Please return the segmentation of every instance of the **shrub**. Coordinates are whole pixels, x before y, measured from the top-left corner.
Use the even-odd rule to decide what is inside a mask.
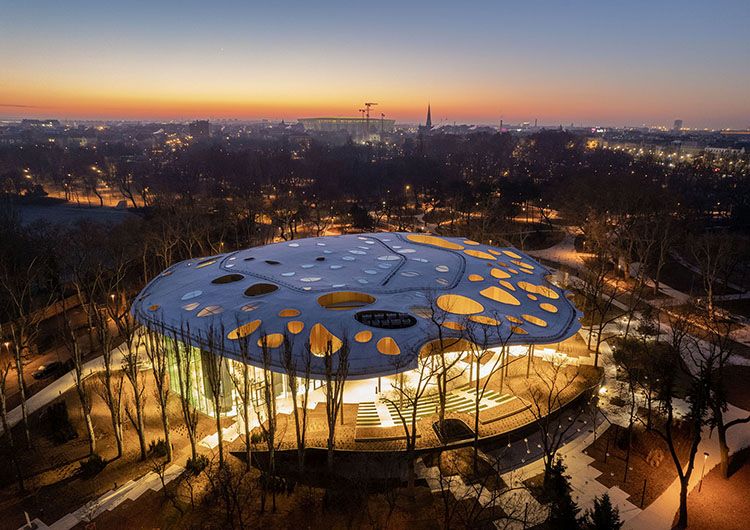
[[[158,440],[150,440],[148,451],[154,455],[159,457],[163,457],[167,455],[167,444],[163,439],[159,438]]]
[[[202,471],[208,466],[209,460],[207,456],[202,454],[198,454],[194,461],[192,457],[188,457],[185,468],[196,476]]]
[[[90,455],[88,459],[79,463],[81,475],[85,478],[90,478],[96,475],[103,470],[107,463],[99,454],[95,453]]]
[[[251,435],[250,440],[252,444],[258,444],[265,441],[266,439],[265,434],[261,432],[252,432]]]

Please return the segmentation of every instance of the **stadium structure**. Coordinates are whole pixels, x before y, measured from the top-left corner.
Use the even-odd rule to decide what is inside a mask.
[[[337,132],[344,132],[352,136],[360,136],[372,134],[387,133],[393,133],[395,126],[395,120],[389,119],[374,118],[370,119],[363,117],[317,117],[315,118],[301,118],[298,120],[304,127],[306,131],[330,133]]]

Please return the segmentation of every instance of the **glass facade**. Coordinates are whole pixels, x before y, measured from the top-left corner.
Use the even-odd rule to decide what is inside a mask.
[[[186,397],[199,412],[215,417],[213,388],[217,388],[220,396],[220,405],[219,414],[233,417],[241,408],[239,395],[235,388],[235,381],[241,385],[242,375],[242,363],[219,356],[213,353],[180,344],[180,355],[189,357],[182,360],[182,370],[189,366],[189,375],[180,374],[174,340],[168,338],[168,363],[170,390],[173,394],[182,397],[180,386],[180,375],[184,376],[181,380],[190,382]],[[253,406],[260,407],[264,402],[264,381],[262,369],[251,366],[249,374],[251,382]],[[287,392],[286,377],[283,373],[272,372],[274,391],[277,398],[286,397]]]

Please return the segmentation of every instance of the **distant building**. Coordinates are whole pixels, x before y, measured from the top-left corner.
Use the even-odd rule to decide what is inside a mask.
[[[736,157],[741,156],[745,154],[745,148],[712,147],[705,147],[705,152],[716,156],[729,157]]]
[[[210,125],[208,120],[197,120],[189,124],[189,133],[193,138],[197,139],[210,138]]]
[[[683,120],[679,119],[674,120],[673,128],[673,132],[679,132],[682,130],[683,126]]]
[[[62,126],[59,121],[55,119],[46,119],[42,120],[36,119],[23,119],[21,122],[21,127],[25,129],[38,128],[49,128],[58,129]]]
[[[431,116],[431,107],[428,103],[427,115],[425,125],[423,126],[420,125],[418,131],[421,134],[429,134],[433,128]]]
[[[383,133],[393,133],[395,126],[395,119],[373,118],[368,119],[360,117],[319,117],[317,118],[301,118],[298,120],[304,127],[305,131],[316,132],[325,132],[329,133],[344,132],[351,136],[360,137],[368,137],[369,135]]]

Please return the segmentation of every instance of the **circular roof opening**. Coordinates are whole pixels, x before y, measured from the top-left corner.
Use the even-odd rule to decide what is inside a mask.
[[[416,318],[409,314],[391,311],[362,311],[355,314],[356,320],[365,325],[372,327],[384,329],[398,329],[411,327],[417,323]]]
[[[267,283],[257,283],[248,287],[244,292],[245,296],[253,297],[268,294],[277,290],[278,286],[273,284]]]
[[[349,310],[367,306],[375,302],[375,297],[365,293],[349,291],[336,291],[320,296],[317,301],[321,307],[332,310]]]
[[[211,281],[212,284],[224,284],[236,282],[241,280],[245,277],[240,274],[228,274],[216,278]]]

